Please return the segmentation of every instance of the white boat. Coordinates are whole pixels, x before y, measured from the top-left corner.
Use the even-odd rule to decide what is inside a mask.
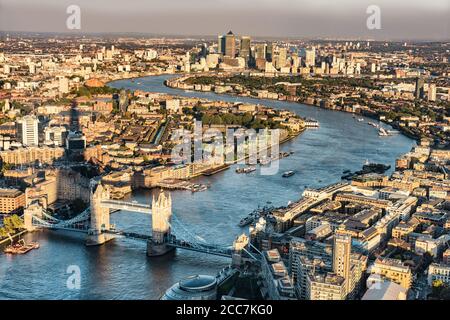
[[[238,168],[236,169],[236,173],[242,174],[243,173],[245,174],[250,173],[256,170],[256,167],[254,166],[251,166],[243,168]]]
[[[283,173],[282,177],[284,178],[287,178],[293,176],[295,173],[296,172],[291,170],[289,171],[288,171],[284,173]]]
[[[265,157],[267,158],[264,158],[259,161],[260,165],[264,165],[262,166],[270,164],[272,161],[273,160],[269,157]]]
[[[378,135],[381,137],[386,137],[392,135],[383,128],[381,126],[379,129]]]

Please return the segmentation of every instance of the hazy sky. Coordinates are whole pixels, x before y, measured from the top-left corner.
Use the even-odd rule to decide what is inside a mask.
[[[66,20],[68,16],[65,9],[70,5],[78,5],[81,10],[81,32],[138,32],[162,34],[195,35],[214,35],[224,33],[231,29],[236,34],[245,34],[257,36],[322,37],[358,37],[380,39],[450,39],[449,15],[450,0],[225,0],[0,0],[0,31],[75,32],[66,28]],[[381,30],[369,30],[366,26],[367,15],[366,10],[369,5],[378,5],[381,10]]]

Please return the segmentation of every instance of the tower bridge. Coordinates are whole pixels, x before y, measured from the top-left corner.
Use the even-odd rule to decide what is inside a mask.
[[[32,231],[36,229],[62,230],[86,233],[86,245],[101,245],[115,238],[126,238],[147,242],[147,256],[161,256],[177,248],[219,256],[232,258],[234,263],[240,263],[242,258],[259,259],[248,251],[249,245],[248,237],[244,234],[237,238],[231,246],[227,247],[207,242],[198,236],[190,232],[172,213],[172,201],[171,196],[161,192],[157,197],[153,197],[151,206],[135,202],[128,202],[111,200],[109,190],[100,184],[91,188],[90,207],[75,217],[67,220],[62,220],[53,216],[37,203],[29,205],[24,211],[24,223],[27,230]],[[110,222],[110,209],[123,210],[152,215],[152,230],[151,235],[135,233],[116,229]]]
[[[112,209],[129,211],[141,213],[151,214],[151,206],[135,202],[127,202],[115,200],[101,200],[101,205],[106,208]]]

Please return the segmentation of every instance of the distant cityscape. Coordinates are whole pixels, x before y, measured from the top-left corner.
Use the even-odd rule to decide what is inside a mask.
[[[117,250],[106,243],[126,241],[142,244],[150,264],[159,263],[153,257],[188,254],[221,258],[215,274],[186,274],[150,298],[166,300],[449,300],[450,296],[450,121],[449,42],[391,42],[367,40],[265,40],[229,31],[213,40],[172,38],[85,36],[68,35],[40,36],[6,32],[0,41],[0,241],[4,255],[14,255],[9,268],[17,268],[25,253],[39,259],[47,244],[66,240],[63,235],[77,233],[83,237],[73,241],[80,246],[106,246],[105,250]],[[359,167],[345,167],[332,184],[322,183],[337,174],[321,166],[313,183],[303,183],[301,170],[294,167],[278,172],[278,167],[298,155],[291,146],[305,139],[332,149],[330,144],[310,138],[336,124],[306,114],[300,105],[316,110],[344,112],[361,135],[371,130],[384,163],[375,163],[371,158]],[[231,176],[236,185],[230,188],[239,193],[239,183],[260,173],[263,184],[277,178],[277,189],[292,188],[291,181],[301,181],[294,186],[298,198],[280,207],[271,189],[260,195],[265,204],[247,199],[254,210],[238,212],[239,218],[224,215],[221,222],[240,228],[232,242],[205,240],[185,223],[190,219],[201,226],[205,218],[195,219],[174,209],[175,203],[184,208],[185,194],[199,195],[217,192],[214,185]],[[151,225],[140,225],[139,231],[113,222],[114,215],[151,215]],[[400,137],[411,142],[412,150],[393,159],[381,150]],[[151,192],[144,202],[133,199],[142,191]],[[231,131],[231,143],[222,143],[224,138]],[[195,158],[196,142],[200,147],[200,158]],[[201,140],[192,134],[199,125]],[[265,177],[263,173],[266,168],[277,168]],[[226,234],[221,224],[215,232]],[[278,140],[268,143],[276,131]],[[350,161],[356,154],[345,154]],[[129,290],[124,282],[121,292]],[[332,119],[338,113],[326,113]],[[43,239],[47,233],[56,236]]]

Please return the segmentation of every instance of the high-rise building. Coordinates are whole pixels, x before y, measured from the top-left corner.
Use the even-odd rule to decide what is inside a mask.
[[[273,43],[269,43],[268,45],[267,43],[266,50],[266,57],[267,61],[272,62],[273,60]]]
[[[231,32],[233,31],[229,31],[227,35],[225,37],[225,56],[233,58],[236,56],[236,52],[235,35]]]
[[[428,88],[428,100],[431,101],[436,101],[436,85],[434,84],[430,84]]]
[[[245,59],[246,64],[248,65],[249,59],[250,61],[251,45],[251,38],[248,36],[242,36],[241,38],[240,45],[240,49],[239,56]]]
[[[422,77],[418,77],[416,80],[415,91],[415,98],[418,99],[423,98],[424,94],[424,81]]]
[[[219,35],[218,38],[218,48],[217,53],[225,55],[225,49],[226,45],[225,40],[225,36],[221,35]]]
[[[67,130],[65,127],[61,126],[56,126],[58,127],[46,127],[44,130],[44,137],[45,143],[52,143],[56,146],[64,146],[67,135]]]
[[[342,234],[336,233],[334,238],[333,261],[333,272],[337,275],[342,277],[345,279],[347,288],[346,293],[350,292],[349,288],[350,282],[350,271],[351,263],[350,265],[351,251],[351,241],[352,243],[351,236],[346,234]]]
[[[278,60],[278,64],[279,68],[285,67],[287,62],[287,48],[279,48]]]
[[[264,43],[260,43],[255,46],[255,60],[259,59],[263,59],[266,60],[266,49],[267,45]]]
[[[305,52],[305,63],[306,67],[311,67],[315,65],[315,48],[313,47],[310,49],[306,49]]]
[[[16,121],[16,134],[17,138],[23,145],[28,146],[37,146],[39,141],[38,132],[38,124],[39,122],[36,116],[32,115],[27,115],[21,119]]]

